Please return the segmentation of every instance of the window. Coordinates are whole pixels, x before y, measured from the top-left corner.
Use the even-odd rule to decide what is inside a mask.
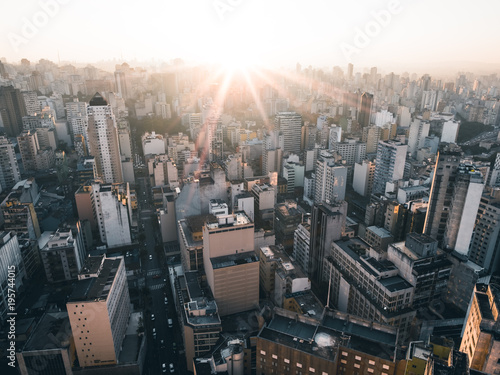
[[[302,368],[302,364],[300,363],[296,363],[296,367],[301,368]]]
[[[388,370],[389,370],[390,367],[389,366],[384,364],[383,367],[383,369]]]
[[[309,367],[309,371],[313,373],[315,372],[315,369],[311,367]]]
[[[355,360],[360,361],[361,361],[361,357],[359,356],[355,356]]]
[[[284,361],[286,363],[290,363],[290,360],[285,358]]]
[[[262,350],[261,349],[260,354],[265,355],[266,355],[266,351]]]
[[[348,356],[348,353],[343,351],[342,354],[342,356]]]
[[[354,364],[355,369],[356,368],[360,368],[360,365],[358,364]]]
[[[272,357],[273,359],[277,359],[278,358],[277,355],[273,354],[272,353]]]

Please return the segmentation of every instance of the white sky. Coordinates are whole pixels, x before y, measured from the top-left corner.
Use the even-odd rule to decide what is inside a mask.
[[[116,58],[144,60],[155,59],[169,60],[178,57],[187,61],[220,62],[230,60],[234,63],[244,61],[275,67],[282,65],[292,66],[299,61],[302,65],[327,66],[339,65],[343,67],[352,62],[357,66],[429,66],[451,62],[477,62],[500,65],[500,21],[500,1],[490,0],[465,1],[461,0],[358,0],[354,1],[316,0],[149,0],[134,1],[102,0],[48,0],[10,1],[2,0],[0,7],[2,18],[0,26],[0,56],[15,63],[24,57],[34,61],[45,58],[58,62],[58,52],[62,61],[91,62]],[[372,12],[387,10],[394,1],[399,4],[397,14],[392,14],[386,25],[377,28]],[[372,26],[372,34],[365,46],[353,43],[358,30],[365,30]],[[60,4],[52,14],[44,17],[42,7],[44,3]],[[22,27],[31,21],[36,24],[37,17],[39,27],[29,35]],[[220,17],[213,4],[227,4],[231,8]],[[357,48],[350,56],[342,51],[342,46]],[[11,41],[17,37],[17,46]]]

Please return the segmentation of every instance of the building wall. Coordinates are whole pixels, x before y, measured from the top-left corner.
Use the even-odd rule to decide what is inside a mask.
[[[85,367],[115,364],[117,361],[106,301],[85,301],[73,303],[74,302],[67,303],[68,315],[70,319],[77,356],[81,367]]]
[[[329,375],[336,374],[337,362],[324,359],[319,356],[315,356],[287,346],[258,337],[257,340],[257,349],[256,353],[257,357],[257,375],[266,375],[274,373],[279,374],[308,374],[312,373],[310,369],[314,369],[314,374]]]
[[[259,262],[253,262],[251,263],[216,269],[213,270],[213,284],[210,285],[219,309],[220,316],[230,315],[258,307],[259,299]]]

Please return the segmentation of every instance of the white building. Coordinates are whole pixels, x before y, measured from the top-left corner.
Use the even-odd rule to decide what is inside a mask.
[[[118,184],[101,184],[95,181],[92,185],[92,197],[96,211],[96,215],[101,241],[109,247],[113,247],[130,244],[131,240],[130,228],[132,215],[130,201],[130,193],[128,183]]]
[[[443,126],[441,138],[441,142],[454,143],[456,143],[456,139],[458,134],[460,124],[457,121],[449,120],[445,122],[444,121]]]
[[[388,123],[392,124],[393,123],[395,122],[394,117],[392,113],[386,110],[378,111],[375,115],[375,125],[379,127],[381,127]]]
[[[417,152],[420,148],[424,147],[425,142],[425,138],[429,135],[430,123],[426,121],[423,121],[419,119],[415,119],[410,126],[410,130],[408,140],[408,152],[411,153],[412,157],[416,157]]]
[[[315,172],[315,183],[314,202],[320,204],[323,202],[327,202],[327,203],[345,199],[345,193],[347,182],[347,169],[345,166],[337,165],[332,155],[325,151],[323,151],[319,159],[317,160]]]
[[[407,151],[408,146],[395,141],[379,141],[378,145],[372,193],[376,193],[385,194],[386,184],[388,182],[392,182],[403,178]]]
[[[165,154],[165,143],[162,135],[157,134],[153,131],[152,133],[146,133],[141,137],[142,142],[143,152],[144,155],[156,155]]]
[[[297,263],[301,266],[302,270],[308,275],[309,254],[310,242],[310,225],[306,223],[301,223],[297,228],[294,233],[293,257]]]
[[[283,152],[291,152],[296,154],[300,153],[301,135],[302,121],[302,117],[298,113],[292,112],[280,112],[276,114],[275,120],[274,127],[275,132],[281,132],[284,138],[283,143]]]
[[[111,107],[103,97],[97,92],[90,101],[87,111],[89,121],[88,128],[88,146],[90,155],[95,157],[97,173],[107,183],[118,183],[123,181],[121,160],[119,146],[117,126],[115,118]]]
[[[375,168],[375,163],[363,159],[362,163],[357,163],[354,165],[353,186],[354,191],[363,196],[367,196],[371,193]]]
[[[12,188],[16,183],[20,181],[21,177],[15,152],[13,144],[7,138],[2,136],[0,140],[0,191],[5,191]]]
[[[328,148],[330,150],[334,150],[336,145],[336,144],[341,142],[342,128],[342,127],[334,125],[330,127],[329,137]]]

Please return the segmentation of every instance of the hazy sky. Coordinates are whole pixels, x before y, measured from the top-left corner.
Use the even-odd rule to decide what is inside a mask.
[[[500,2],[492,0],[463,1],[459,0],[366,0],[346,1],[324,0],[146,0],[139,1],[98,0],[51,0],[5,1],[0,6],[3,21],[0,25],[0,56],[14,63],[25,57],[35,62],[42,57],[58,62],[58,53],[62,61],[90,62],[116,58],[146,60],[153,58],[167,60],[180,57],[188,61],[247,63],[276,66],[291,66],[298,62],[305,66],[344,66],[351,61],[357,66],[403,67],[430,66],[454,62],[477,62],[500,65],[499,22]]]

